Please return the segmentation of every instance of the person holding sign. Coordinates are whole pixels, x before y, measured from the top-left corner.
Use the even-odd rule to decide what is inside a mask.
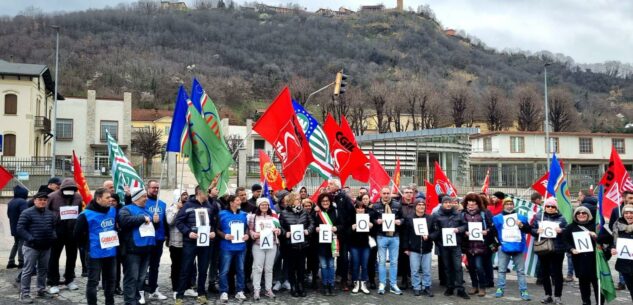
[[[415,296],[424,295],[430,297],[434,296],[431,289],[432,278],[431,273],[431,269],[433,241],[430,237],[430,228],[429,226],[432,222],[432,217],[426,214],[426,204],[424,199],[415,199],[415,212],[410,218],[406,218],[405,223],[405,229],[403,233],[404,237],[404,243],[405,254],[409,256],[412,283]]]
[[[398,263],[397,265],[400,240],[399,239],[399,232],[398,228],[404,223],[400,203],[391,198],[391,191],[389,187],[383,187],[381,191],[380,201],[373,205],[374,213],[373,222],[375,226],[381,226],[382,230],[379,229],[378,236],[379,278],[379,284],[378,293],[383,295],[385,291],[387,276],[386,263],[387,251],[390,259],[389,282],[391,294],[402,295],[402,292],[397,285]]]
[[[59,267],[59,261],[62,252],[65,248],[66,258],[65,270],[64,274],[65,284],[69,290],[77,290],[78,286],[74,283],[75,275],[75,268],[78,250],[77,243],[73,236],[74,227],[78,216],[81,212],[83,199],[77,191],[78,189],[75,181],[71,178],[65,178],[62,183],[60,189],[49,194],[47,208],[52,211],[56,218],[56,223],[55,228],[58,238],[53,245],[49,262],[48,273],[49,293],[54,294],[59,293],[60,278]]]
[[[288,277],[291,287],[291,295],[294,297],[305,297],[306,293],[303,286],[303,281],[305,277],[306,252],[309,246],[309,239],[306,237],[315,232],[313,218],[304,210],[299,197],[294,194],[290,194],[286,199],[286,206],[281,212],[280,220],[281,228],[286,235],[285,243],[286,251],[281,251],[285,255],[283,261],[288,267]]]
[[[536,214],[532,228],[532,235],[539,240],[543,238],[549,238],[553,240],[554,250],[550,253],[543,254],[539,255],[539,260],[543,277],[543,287],[545,292],[545,296],[541,303],[547,304],[552,303],[557,305],[562,304],[561,298],[563,287],[563,283],[562,266],[565,255],[566,247],[561,234],[567,225],[567,222],[563,215],[559,213],[556,198],[551,196],[544,202],[544,212],[540,212]],[[554,290],[554,298],[552,298],[552,285],[550,278],[553,280]],[[552,222],[557,225],[551,226]]]
[[[476,294],[481,297],[487,295],[485,290],[488,285],[486,274],[484,267],[484,259],[488,249],[483,239],[488,236],[489,232],[493,227],[491,218],[485,213],[483,203],[480,196],[474,193],[470,193],[464,198],[462,215],[468,226],[468,231],[465,232],[464,250],[468,261],[468,270],[472,283],[472,287],[468,292],[471,296]]]
[[[270,298],[276,298],[272,290],[273,268],[278,246],[278,237],[281,233],[281,229],[274,224],[279,222],[273,216],[268,198],[258,198],[256,202],[257,208],[250,216],[248,222],[249,233],[253,242],[253,283],[254,292],[253,296],[254,300],[260,300],[260,292],[262,273],[264,274],[264,281],[265,295]]]
[[[245,282],[245,277],[244,266],[246,250],[246,243],[249,239],[249,235],[245,233],[247,229],[247,214],[240,210],[241,202],[240,196],[230,195],[227,200],[229,204],[228,209],[222,210],[219,214],[219,220],[217,234],[220,239],[220,269],[219,273],[220,289],[221,294],[220,301],[227,302],[229,288],[228,277],[229,269],[234,263],[236,279],[236,293],[235,298],[239,301],[247,300],[244,294]]]
[[[355,294],[361,291],[365,294],[369,294],[370,292],[367,287],[368,275],[368,264],[370,253],[370,248],[369,244],[370,232],[374,225],[369,221],[368,209],[362,201],[357,201],[355,204],[357,222],[352,225],[352,231],[350,235],[350,248],[352,272],[352,281],[355,283],[351,293]]]
[[[165,240],[169,229],[166,220],[166,212],[167,204],[158,198],[160,187],[159,181],[153,180],[149,180],[147,183],[147,193],[148,199],[146,203],[146,209],[151,216],[157,215],[159,219],[159,226],[157,227],[155,237],[156,243],[152,248],[149,265],[149,271],[147,276],[149,299],[165,300],[168,298],[158,290],[158,275],[161,257],[162,257]]]
[[[176,304],[179,305],[183,304],[183,298],[186,290],[189,289],[193,274],[194,263],[197,259],[197,302],[203,304],[207,303],[206,292],[205,287],[209,262],[213,249],[213,241],[215,237],[215,228],[217,224],[217,208],[209,202],[207,190],[199,185],[195,187],[195,196],[189,199],[179,210],[175,220],[177,228],[183,235],[182,259],[180,277],[178,289],[176,295]]]
[[[125,260],[123,265],[124,273],[123,282],[124,298],[125,304],[137,304],[140,297],[139,291],[143,291],[144,283],[149,263],[149,259],[152,246],[155,245],[155,230],[159,223],[158,217],[154,217],[145,210],[147,195],[143,187],[136,187],[131,189],[132,203],[126,205],[120,209],[117,219],[118,225],[120,229],[120,247],[121,253]]]
[[[340,279],[340,283],[342,291],[349,291],[348,282],[348,276],[349,272],[348,268],[349,264],[348,253],[349,235],[351,232],[351,227],[355,222],[355,211],[354,204],[351,198],[351,193],[341,189],[341,182],[338,178],[328,179],[327,191],[333,198],[332,205],[336,207],[338,216],[339,226],[339,231],[337,234],[337,238],[339,242],[339,250],[340,254],[337,258],[337,268],[336,272]]]
[[[596,303],[598,303],[598,280],[596,276],[596,255],[594,250],[596,246],[596,240],[595,225],[591,211],[586,206],[579,206],[574,210],[573,217],[573,222],[566,229],[563,234],[563,239],[566,246],[566,250],[572,254],[572,262],[579,281],[579,286],[583,305],[591,305],[591,290],[593,285]],[[598,304],[604,304],[604,300],[603,302]]]
[[[623,277],[631,295],[631,299],[633,300],[633,225],[633,205],[624,205],[622,208],[622,215],[613,226],[613,234],[614,246],[611,251],[613,255],[617,257],[615,268],[620,274]]]
[[[105,300],[105,305],[114,305],[114,296],[116,265],[116,255],[119,244],[118,236],[115,228],[116,208],[110,205],[111,194],[106,188],[99,188],[95,190],[93,199],[82,213],[78,216],[74,230],[74,237],[77,242],[85,247],[87,256],[88,281],[86,287],[86,299],[88,305],[97,305],[97,287],[101,278],[101,273],[103,273],[103,284]]]
[[[313,213],[313,217],[316,231],[319,235],[319,246],[318,248],[322,282],[321,291],[322,295],[333,296],[335,273],[334,260],[339,254],[339,244],[336,238],[336,233],[341,227],[337,215],[337,209],[332,205],[333,197],[328,193],[323,193],[318,196],[317,203],[319,209]]]
[[[445,296],[450,296],[456,293],[460,297],[464,299],[470,299],[463,286],[463,272],[461,264],[461,254],[462,236],[467,229],[467,226],[463,218],[452,203],[450,197],[446,196],[442,199],[442,205],[433,219],[431,226],[432,230],[430,237],[438,243],[441,258],[446,278],[446,287]]]

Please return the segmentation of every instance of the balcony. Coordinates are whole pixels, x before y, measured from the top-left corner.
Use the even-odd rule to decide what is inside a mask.
[[[51,132],[51,123],[50,119],[44,116],[35,116],[34,125],[36,130],[38,130],[45,134],[47,134]]]

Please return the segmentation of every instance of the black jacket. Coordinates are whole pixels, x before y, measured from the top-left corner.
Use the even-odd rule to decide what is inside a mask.
[[[17,224],[21,213],[28,208],[28,204],[26,199],[28,196],[28,190],[20,185],[16,185],[14,188],[14,198],[8,202],[7,213],[8,218],[10,223],[10,228],[12,237],[17,235]]]
[[[586,277],[591,278],[596,276],[596,255],[595,257],[596,242],[592,238],[592,246],[594,250],[593,252],[587,252],[575,254],[571,256],[575,274],[579,278],[584,278]],[[584,227],[588,232],[595,232],[595,225],[593,221],[591,221],[586,224],[579,224],[575,222],[567,226],[563,234],[563,238],[566,248],[565,250],[569,252],[576,247],[573,238],[573,232],[580,232],[585,231],[580,227]]]
[[[462,237],[463,233],[467,230],[467,224],[464,220],[461,214],[455,209],[446,210],[440,207],[440,208],[434,216],[432,223],[430,227],[434,230],[430,234],[431,238],[437,242],[439,246],[443,246],[442,233],[442,228],[457,228],[459,233],[456,233],[456,242],[459,247],[462,243]]]
[[[431,252],[433,247],[433,240],[430,235],[433,230],[431,225],[433,221],[432,216],[426,214],[422,216],[417,216],[414,212],[413,216],[405,219],[404,231],[401,234],[401,241],[404,245],[402,248],[406,251],[410,251],[418,253],[426,254]],[[413,220],[415,218],[425,218],[427,222],[427,227],[429,231],[429,237],[427,240],[423,240],[422,236],[416,235]]]
[[[342,233],[343,233],[344,229],[340,222],[338,216],[337,218],[338,213],[337,209],[331,206],[326,212],[333,224],[337,231],[336,233],[337,237]],[[319,243],[318,246],[319,255],[326,257],[332,257],[331,244]],[[320,219],[319,213],[313,212],[311,216],[313,217],[313,221],[315,229],[319,227],[320,224],[326,224]],[[318,233],[314,234],[317,236],[316,240],[318,243]],[[349,236],[349,231],[347,235]]]
[[[196,226],[196,218],[195,209],[206,209],[209,217],[211,232],[215,232],[217,225],[217,221],[219,212],[216,206],[206,201],[203,203],[198,202],[196,198],[194,197],[188,200],[179,211],[176,217],[176,225],[178,229],[183,235],[183,242],[189,242],[194,243],[198,241],[195,239],[191,239],[189,235]]]
[[[145,254],[151,252],[151,246],[137,247],[133,238],[133,232],[139,229],[140,226],[145,223],[145,215],[139,215],[133,216],[127,208],[124,207],[119,210],[117,217],[117,222],[120,229],[119,233],[120,245],[119,249],[120,249],[122,255],[131,254]],[[150,217],[150,221],[154,226],[156,230],[161,223],[153,223],[151,220],[151,216],[147,215]]]
[[[334,194],[334,206],[336,207],[338,215],[338,221],[341,228],[341,232],[336,236],[343,242],[347,241],[351,232],[351,227],[355,222],[355,216],[356,212],[351,198],[345,193],[340,190]]]
[[[51,211],[45,208],[40,209],[34,206],[27,209],[20,215],[17,226],[17,233],[20,239],[24,240],[24,245],[31,248],[39,250],[46,250],[50,248],[57,237],[55,229],[55,216]]]
[[[85,247],[85,249],[90,249],[88,242],[89,242],[89,225],[86,218],[85,214],[81,213],[76,220],[73,235],[76,241],[80,247]],[[93,211],[104,214],[109,213],[110,207],[103,207],[96,203],[94,199],[84,209]]]
[[[614,236],[617,236],[615,242],[612,246],[615,248],[615,244],[617,244],[617,239],[624,238],[633,239],[633,232],[627,232],[621,229],[625,227],[627,224],[626,220],[622,217],[618,219],[614,227]],[[633,265],[630,260],[620,259],[616,257],[617,259],[615,265],[615,269],[621,273],[626,274],[633,277]]]
[[[375,216],[370,218],[375,228],[377,228],[377,235],[385,236],[387,233],[382,231],[382,224],[377,224],[377,220],[382,218],[382,214],[385,213],[385,204],[381,201],[377,201],[379,202],[374,203],[372,207]],[[401,230],[402,225],[404,222],[404,218],[402,212],[401,206],[399,202],[392,199],[390,203],[392,213],[395,214],[395,220],[400,220],[401,224],[400,226],[396,226],[395,233],[394,231],[394,236],[398,236],[398,235]]]
[[[291,243],[291,238],[284,238],[285,243],[290,247],[294,249],[303,249],[309,247],[310,241],[309,235],[315,233],[315,228],[313,218],[305,211],[302,208],[299,213],[296,213],[291,206],[281,210],[280,221],[283,233],[291,231],[291,225],[300,224],[304,224],[304,230],[308,230],[308,234],[304,238],[304,243]]]
[[[592,218],[592,223],[594,223],[595,225],[596,214],[598,202],[597,198],[592,196],[585,196],[581,203],[581,206],[587,207],[589,210],[591,214]]]
[[[542,217],[544,221],[548,221],[555,222],[559,223],[559,227],[564,230],[567,226],[567,222],[565,218],[561,214],[557,212],[552,214],[545,213],[543,216],[541,211],[535,215],[534,222],[531,227],[532,229],[531,233],[536,239],[539,236],[538,231],[541,220]],[[562,237],[564,232],[559,233],[554,240],[555,252],[561,253],[566,252],[566,246],[564,242]]]

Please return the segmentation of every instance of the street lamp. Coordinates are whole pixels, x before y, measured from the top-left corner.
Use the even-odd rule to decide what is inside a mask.
[[[549,128],[550,127],[549,120],[548,96],[547,86],[547,67],[551,65],[551,63],[545,63],[544,66],[544,102],[545,110],[544,108],[545,118],[545,129],[546,144],[547,166],[547,170],[549,170],[550,166],[550,157],[551,149],[550,145]]]
[[[54,25],[49,26],[56,31],[56,40],[55,63],[55,71],[54,96],[53,111],[51,121],[51,132],[53,136],[52,139],[52,150],[51,173],[51,177],[55,177],[55,168],[56,164],[55,160],[56,148],[56,120],[57,116],[56,109],[57,111],[58,83],[58,78],[59,68],[58,64],[59,60],[59,34],[60,26]]]

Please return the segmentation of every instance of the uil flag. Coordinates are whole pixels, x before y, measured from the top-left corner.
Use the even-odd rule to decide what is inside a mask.
[[[547,188],[549,175],[549,172],[546,172],[543,176],[538,179],[531,187],[542,196],[545,196],[547,192]],[[548,197],[553,196],[550,194],[548,194]]]
[[[282,170],[285,177],[287,188],[291,188],[298,184],[303,178],[307,168],[314,160],[311,149],[295,113],[293,109],[289,88],[285,87],[266,111],[252,128],[272,145],[278,158],[282,161]]]
[[[392,192],[395,193],[399,193],[400,183],[400,162],[398,157],[396,161],[396,166],[393,175],[393,179],[394,187]]]
[[[451,197],[457,197],[457,191],[443,171],[439,165],[437,161],[435,163],[435,174],[434,178],[435,178],[434,182],[437,194],[444,193]]]
[[[369,170],[369,164],[365,163],[352,171],[351,175],[358,181],[363,182],[368,182],[369,176],[370,175]],[[357,143],[353,132],[345,116],[341,116],[341,121],[340,128],[344,135],[350,139],[354,146],[359,150],[360,150]]]
[[[186,122],[187,108],[187,103],[188,97],[185,88],[181,85],[179,89],[170,129],[168,141],[166,146],[166,150],[172,152],[180,152],[182,147],[184,146],[184,141],[187,139],[185,130],[187,126]]]
[[[83,200],[82,205],[82,209],[91,202],[92,196],[90,192],[89,187],[83,173],[80,162],[76,156],[76,155],[73,149],[73,161],[74,179],[78,187],[78,190]]]
[[[425,180],[426,190],[426,212],[427,214],[431,214],[434,209],[439,205],[439,200],[438,195],[434,186],[429,181]]]
[[[260,180],[265,182],[275,191],[284,189],[283,182],[282,178],[280,174],[277,170],[274,164],[269,157],[263,150],[259,150],[260,174]]]
[[[369,170],[370,174],[369,179],[369,194],[372,202],[377,201],[380,197],[380,192],[383,187],[388,186],[390,182],[390,178],[388,174],[380,163],[375,157],[372,153],[370,153],[369,160],[370,167]]]
[[[330,151],[332,158],[335,171],[337,172],[343,186],[347,178],[360,167],[365,165],[368,161],[367,157],[364,154],[354,143],[352,139],[341,129],[332,116],[328,114],[323,127],[330,144]]]
[[[486,174],[486,175],[481,191],[481,193],[488,195],[489,190],[490,178],[490,168],[488,168]]]
[[[622,191],[629,191],[633,190],[633,184],[631,183],[631,179],[622,162],[614,146],[612,148],[610,159],[608,168],[601,180],[600,184],[604,186],[604,194],[602,216],[610,216],[613,209],[620,206],[619,205],[622,200]]]
[[[312,202],[316,203],[318,199],[318,197],[321,193],[326,191],[327,189],[328,184],[328,180],[324,180],[322,184],[316,189],[310,198]]]

